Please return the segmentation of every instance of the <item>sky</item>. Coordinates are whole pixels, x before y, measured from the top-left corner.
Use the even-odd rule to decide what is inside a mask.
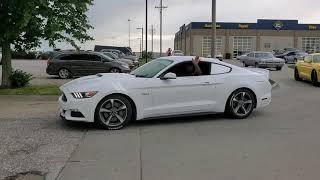
[[[129,26],[128,19],[132,19],[131,26],[131,46],[134,52],[138,52],[140,47],[138,38],[141,37],[141,31],[135,28],[143,26],[145,29],[145,0],[94,0],[94,4],[87,13],[91,24],[95,28],[89,32],[96,39],[81,45],[82,49],[93,49],[95,44],[102,45],[129,46]],[[217,22],[241,22],[254,23],[259,19],[292,19],[299,20],[299,23],[311,23],[320,24],[320,13],[319,9],[320,5],[320,0],[217,0]],[[163,50],[174,47],[174,35],[183,24],[188,24],[191,22],[209,22],[211,18],[211,0],[163,0],[163,5],[169,7],[163,11]],[[154,51],[159,53],[159,33],[160,23],[159,10],[154,8],[160,4],[160,0],[148,0],[148,32],[152,32],[150,31],[152,23],[155,29],[154,42]],[[148,39],[149,51],[151,48],[151,33],[149,33]],[[70,48],[70,46],[65,44],[59,44],[58,48]],[[43,46],[48,49],[46,45]]]

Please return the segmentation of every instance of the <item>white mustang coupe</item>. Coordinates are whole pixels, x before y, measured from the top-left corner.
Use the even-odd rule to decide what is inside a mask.
[[[132,120],[152,119],[164,117],[219,113],[224,113],[233,118],[240,119],[247,118],[255,108],[260,108],[269,105],[271,101],[271,85],[269,82],[269,73],[264,70],[252,69],[246,69],[213,59],[206,58],[202,58],[198,65],[202,71],[200,75],[195,76],[194,73],[190,73],[190,67],[194,67],[192,60],[193,57],[183,56],[178,57],[163,57],[146,64],[135,70],[130,74],[99,74],[80,78],[72,81],[60,87],[63,94],[59,99],[60,107],[60,114],[63,119],[74,121],[96,122],[100,124],[105,128],[111,130],[123,128],[126,124]]]

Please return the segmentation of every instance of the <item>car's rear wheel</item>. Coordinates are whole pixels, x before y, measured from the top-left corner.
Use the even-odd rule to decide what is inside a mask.
[[[239,89],[232,93],[228,100],[226,107],[226,114],[230,116],[232,118],[238,119],[242,119],[247,118],[251,114],[255,107],[256,100],[254,95],[250,90],[246,89]]]
[[[112,68],[110,71],[110,73],[121,73],[121,70],[117,68]]]
[[[117,130],[122,128],[126,126],[125,125],[129,123],[132,118],[133,113],[132,106],[130,102],[126,97],[119,95],[112,95],[103,99],[98,105],[96,109],[96,113],[95,114],[97,122],[101,125],[106,129],[111,130]]]
[[[58,74],[61,79],[66,79],[70,77],[71,75],[70,71],[68,69],[64,68],[63,68],[59,70]]]
[[[312,73],[311,77],[312,81],[312,84],[317,87],[318,87],[320,83],[319,83],[317,74],[315,70],[313,70]]]
[[[296,68],[295,67],[294,73],[294,77],[296,81],[301,81],[301,80],[298,69]]]

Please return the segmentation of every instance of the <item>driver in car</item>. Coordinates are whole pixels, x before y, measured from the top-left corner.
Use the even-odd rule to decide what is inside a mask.
[[[202,75],[202,71],[200,67],[199,66],[200,59],[199,56],[194,57],[196,58],[192,58],[192,62],[194,63],[186,66],[186,71],[188,76],[198,76]]]

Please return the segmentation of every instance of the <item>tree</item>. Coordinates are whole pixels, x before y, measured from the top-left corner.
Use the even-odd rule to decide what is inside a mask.
[[[77,48],[76,42],[83,43],[88,40],[94,40],[88,35],[88,31],[93,28],[89,23],[86,13],[93,0],[0,0],[0,47],[2,47],[2,87],[11,87],[10,78],[9,78],[12,72],[11,59],[11,48],[18,50],[27,50],[41,45],[41,41],[44,40],[48,41],[50,46],[54,47],[56,42],[67,42]]]

